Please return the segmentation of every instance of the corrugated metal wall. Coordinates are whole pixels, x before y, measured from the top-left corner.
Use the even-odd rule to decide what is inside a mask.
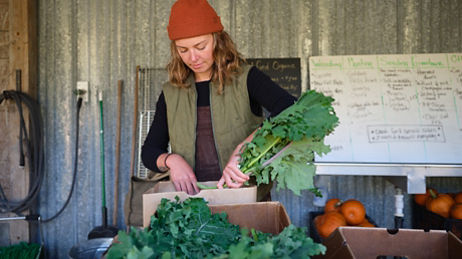
[[[113,212],[114,186],[117,80],[123,80],[121,154],[119,189],[119,209],[117,226],[123,228],[123,198],[128,189],[134,97],[135,66],[163,68],[169,59],[169,41],[165,32],[172,0],[39,0],[39,96],[46,128],[46,179],[41,191],[40,212],[45,219],[52,215],[65,203],[71,185],[74,156],[76,99],[73,93],[77,81],[88,81],[90,86],[90,101],[81,108],[78,171],[75,191],[69,206],[59,218],[42,226],[48,254],[51,258],[65,258],[73,245],[85,240],[90,230],[101,223],[101,182],[99,148],[99,115],[96,92],[102,90],[104,96],[107,203],[110,220]],[[316,0],[210,0],[221,18],[225,28],[232,36],[242,54],[247,57],[300,57],[302,61],[302,89],[306,90],[308,79],[308,56],[317,55],[384,54],[401,53],[462,52],[462,3],[457,0]],[[366,203],[368,214],[381,226],[392,227],[395,187],[382,177],[336,176],[317,177],[318,184],[329,191],[329,197],[356,198]],[[297,198],[290,193],[284,191],[273,193],[273,199],[282,201],[295,225],[308,226],[308,212],[317,209],[312,205],[313,197],[309,192]],[[446,191],[453,191],[462,185],[461,178],[437,178],[428,180],[429,184]],[[405,201],[409,205],[409,198],[406,194]],[[409,207],[404,212],[409,215]]]

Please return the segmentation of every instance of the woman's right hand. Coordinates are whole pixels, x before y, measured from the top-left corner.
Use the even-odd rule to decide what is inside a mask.
[[[181,155],[176,154],[172,154],[166,159],[166,164],[170,170],[170,179],[174,184],[176,191],[183,191],[190,195],[196,194],[200,191],[197,185],[197,180],[195,176],[194,172],[191,167]]]

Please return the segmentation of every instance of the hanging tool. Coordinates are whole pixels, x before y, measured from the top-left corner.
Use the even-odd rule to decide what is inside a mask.
[[[104,147],[104,135],[103,104],[103,100],[102,93],[100,90],[98,97],[99,101],[100,113],[100,152],[101,168],[102,200],[102,226],[95,227],[88,235],[88,239],[107,237],[113,237],[117,235],[118,229],[112,226],[108,226],[107,221],[107,209],[106,205],[105,182],[105,170]]]
[[[138,98],[139,78],[140,66],[136,66],[136,75],[134,91],[134,115],[132,133],[132,137],[131,156],[130,173],[130,177],[134,174],[135,160],[136,139],[137,132],[138,114]]]
[[[123,81],[119,79],[118,83],[117,102],[117,117],[116,134],[115,163],[115,174],[114,197],[114,201],[113,220],[113,224],[117,225],[118,203],[118,193],[119,177],[120,155],[120,147],[121,125],[121,103],[122,93]]]
[[[21,128],[26,126],[22,125],[21,126],[21,127],[19,131],[19,154],[20,158],[19,165],[22,169],[25,165],[25,157],[23,147],[24,138],[23,137],[23,132],[21,129]],[[18,92],[22,92],[22,86],[21,73],[21,69],[17,69],[16,72],[16,91]],[[22,120],[21,123],[22,124]]]

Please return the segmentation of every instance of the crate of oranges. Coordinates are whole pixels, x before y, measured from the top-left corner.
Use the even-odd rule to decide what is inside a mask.
[[[429,230],[433,229],[451,231],[457,236],[462,239],[462,192],[450,193],[440,193],[434,188],[427,188],[426,193],[424,194],[414,194],[413,215],[413,228]]]
[[[376,227],[375,223],[371,218],[367,216],[365,206],[359,201],[355,199],[351,199],[344,201],[337,198],[334,198],[327,200],[323,211],[310,212],[310,236],[316,242],[322,242],[324,238],[328,237],[337,228],[343,226],[372,227]]]

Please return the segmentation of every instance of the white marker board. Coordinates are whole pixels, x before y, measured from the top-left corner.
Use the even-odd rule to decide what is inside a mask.
[[[377,55],[329,56],[316,56],[309,59],[310,88],[317,90],[335,98],[334,107],[340,122],[334,133],[325,138],[333,151],[322,157],[317,157],[315,161],[336,162],[399,163],[462,164],[462,53],[444,53],[440,54]]]

